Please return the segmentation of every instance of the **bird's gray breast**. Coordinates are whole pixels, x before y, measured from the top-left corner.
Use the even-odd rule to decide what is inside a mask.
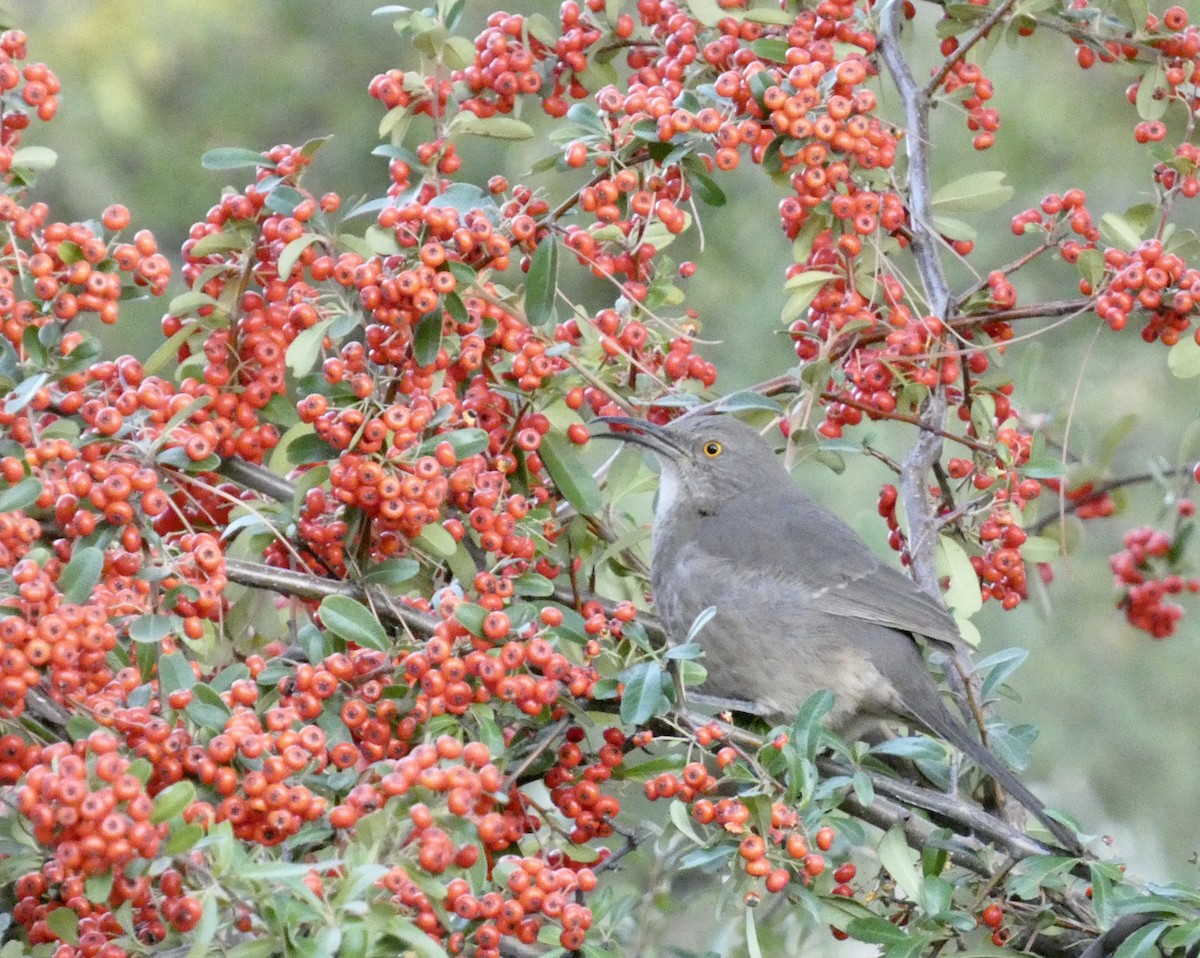
[[[711,549],[712,535],[736,535],[713,517],[677,508],[661,518],[656,529],[652,579],[657,611],[673,643],[683,642],[697,617],[711,606],[716,612],[694,639],[705,650],[704,664],[709,676],[702,690],[712,695],[755,703],[758,712],[776,721],[789,721],[808,697],[823,687],[833,691],[837,702],[830,724],[847,729],[862,714],[888,714],[894,693],[864,653],[845,638],[845,623],[814,606],[812,589],[786,561],[763,560],[788,550],[753,547],[743,551],[755,561],[739,565],[735,548]]]

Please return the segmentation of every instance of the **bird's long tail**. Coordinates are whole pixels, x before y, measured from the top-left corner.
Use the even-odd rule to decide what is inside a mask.
[[[1078,837],[1072,830],[1048,814],[1043,803],[992,753],[942,706],[936,715],[920,718],[921,722],[933,732],[973,759],[1002,789],[1042,822],[1060,844],[1063,850],[1073,855],[1082,854],[1082,847]]]

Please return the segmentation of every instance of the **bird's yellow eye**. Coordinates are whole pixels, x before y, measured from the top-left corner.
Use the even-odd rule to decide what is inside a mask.
[[[709,458],[715,458],[721,454],[723,449],[722,444],[715,440],[709,440],[704,444],[703,449],[704,454]]]

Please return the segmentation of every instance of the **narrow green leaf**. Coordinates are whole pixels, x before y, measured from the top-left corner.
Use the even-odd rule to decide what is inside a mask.
[[[327,629],[345,640],[360,646],[386,652],[389,647],[388,637],[375,615],[367,607],[347,596],[333,595],[323,599],[318,610],[322,622]]]
[[[69,562],[60,575],[58,587],[63,593],[63,601],[74,604],[83,604],[91,595],[93,590],[99,582],[103,567],[103,554],[100,549],[93,547],[83,547],[74,552]]]
[[[11,164],[14,168],[33,171],[38,171],[52,168],[57,163],[57,154],[54,150],[47,147],[34,145],[20,148],[16,150],[11,159]]]
[[[745,929],[747,949],[750,958],[763,958],[762,950],[758,939],[755,919],[754,915],[756,911],[751,907],[745,907]]]
[[[193,246],[191,250],[191,255],[198,258],[205,257],[215,254],[244,250],[249,242],[249,238],[245,233],[238,231],[221,231],[201,237]]]
[[[783,412],[778,402],[771,398],[749,390],[741,390],[721,398],[717,404],[717,410],[721,412],[738,412],[746,410],[764,410],[778,414]]]
[[[707,174],[693,170],[688,171],[688,180],[691,184],[694,192],[706,205],[718,208],[724,206],[727,202],[727,196],[721,187]]]
[[[685,644],[693,643],[698,635],[717,613],[716,605],[708,607],[698,614],[692,623],[685,639]]]
[[[947,754],[945,746],[924,736],[912,736],[885,740],[870,748],[871,755],[891,755],[917,761],[944,762]]]
[[[321,239],[319,234],[312,232],[308,232],[289,242],[280,254],[277,267],[279,277],[289,277],[304,250],[309,246]]]
[[[421,445],[421,455],[427,455],[432,453],[441,442],[450,442],[456,457],[460,461],[487,449],[490,441],[490,436],[486,431],[476,428],[460,428],[453,431],[432,436]]]
[[[432,524],[424,527],[419,535],[412,540],[414,544],[441,559],[447,559],[453,555],[458,548],[458,544],[447,530],[440,525]]]
[[[231,714],[230,709],[221,698],[219,692],[209,685],[201,683],[192,688],[193,696],[185,711],[190,720],[202,727],[216,731],[223,730]]]
[[[443,321],[441,310],[434,310],[421,317],[416,327],[413,338],[413,355],[419,365],[425,367],[432,366],[435,362],[442,345]]]
[[[200,920],[190,934],[191,945],[186,958],[203,958],[210,954],[210,949],[219,925],[219,900],[211,887],[206,892]]]
[[[213,171],[236,169],[249,167],[272,166],[263,154],[246,148],[230,147],[222,147],[207,151],[201,158],[202,168]]]
[[[1154,121],[1162,118],[1170,101],[1168,97],[1156,96],[1156,92],[1165,86],[1165,64],[1156,60],[1139,82],[1136,97],[1136,107],[1139,117],[1145,121]]]
[[[134,642],[147,644],[159,642],[182,624],[178,616],[150,614],[140,616],[133,621],[129,628],[129,636]]]
[[[285,363],[294,376],[302,377],[313,369],[321,353],[323,341],[336,316],[321,321],[300,332],[288,347],[285,356]]]
[[[551,597],[554,593],[554,584],[547,578],[535,572],[525,572],[514,581],[514,590],[517,595],[528,597]]]
[[[0,493],[0,512],[10,512],[24,509],[36,502],[43,490],[42,482],[35,477],[29,476]]]
[[[285,215],[289,215],[302,203],[307,199],[304,193],[286,184],[279,184],[268,193],[265,205],[273,211]]]
[[[878,847],[878,854],[881,865],[885,868],[908,898],[914,901],[920,899],[922,880],[914,860],[914,854],[908,846],[903,829],[899,826],[894,826],[883,836]]]
[[[1102,233],[1113,243],[1127,250],[1131,250],[1139,244],[1141,239],[1141,232],[1128,220],[1123,216],[1110,212],[1102,215],[1100,225]]]
[[[151,816],[151,822],[157,824],[168,821],[181,813],[194,801],[196,795],[195,784],[189,780],[185,779],[174,783],[157,795],[154,800]]]
[[[32,401],[37,391],[49,380],[49,373],[40,372],[26,378],[9,393],[5,400],[4,407],[5,412],[10,415],[20,412]]]
[[[1061,545],[1057,540],[1042,536],[1031,536],[1021,547],[1021,554],[1026,561],[1033,563],[1052,562],[1060,557],[1062,553]]]
[[[546,235],[539,244],[533,255],[527,278],[525,296],[525,312],[532,325],[543,326],[552,323],[556,316],[555,301],[557,287],[558,247],[556,238],[552,235]]]
[[[1156,947],[1158,939],[1169,926],[1167,921],[1157,921],[1140,928],[1125,939],[1113,954],[1113,958],[1145,958],[1156,953]]]
[[[411,579],[420,571],[420,565],[416,560],[405,557],[392,557],[367,570],[363,577],[363,582],[371,584],[396,585]]]
[[[540,455],[555,483],[568,501],[583,515],[592,515],[600,510],[602,503],[599,489],[592,475],[583,465],[575,454],[573,444],[563,436],[553,431],[543,437],[539,450]]]
[[[620,714],[623,721],[635,725],[641,725],[660,712],[660,708],[666,704],[663,694],[663,672],[657,661],[651,660],[632,667],[624,673],[624,690],[622,694]]]
[[[169,362],[174,362],[180,349],[192,335],[201,328],[198,324],[193,322],[185,324],[174,334],[160,345],[142,365],[147,374],[155,374]]]
[[[937,190],[932,199],[932,207],[936,213],[956,213],[985,212],[996,208],[1009,200],[1014,192],[1013,187],[1004,183],[1005,175],[1004,171],[985,171],[967,175],[944,185]]]
[[[534,134],[533,128],[527,123],[508,116],[495,116],[484,118],[475,116],[466,111],[458,113],[452,125],[453,131],[502,140],[522,140],[531,138]]]
[[[978,578],[970,562],[968,554],[958,542],[946,536],[941,536],[939,540],[938,557],[938,569],[939,575],[950,577],[950,585],[945,594],[945,602],[957,615],[968,618],[982,608],[982,599]]]
[[[159,674],[162,691],[167,694],[179,690],[192,689],[196,683],[195,675],[186,657],[180,652],[174,652],[159,658]]]
[[[464,602],[458,605],[454,611],[454,618],[473,635],[478,636],[482,635],[483,622],[487,615],[487,610],[476,604]]]

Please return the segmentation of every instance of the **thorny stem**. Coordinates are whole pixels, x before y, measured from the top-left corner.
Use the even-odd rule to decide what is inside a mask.
[[[928,118],[930,97],[917,84],[898,44],[903,3],[891,0],[882,8],[879,53],[901,97],[905,119],[909,210],[912,223],[911,246],[931,313],[946,323],[951,319],[952,295],[938,253],[937,234],[932,225]],[[900,480],[900,491],[909,527],[909,544],[914,580],[931,594],[940,596],[936,563],[938,528],[932,504],[926,492],[926,477],[941,453],[943,428],[947,407],[944,391],[934,387],[921,410],[920,420],[924,428],[906,455]]]
[[[946,59],[942,66],[928,83],[923,92],[927,96],[931,95],[940,87],[955,65],[962,60],[974,45],[987,36],[991,29],[1004,18],[1015,4],[1017,0],[1004,0],[970,36],[959,44],[952,55]]]

